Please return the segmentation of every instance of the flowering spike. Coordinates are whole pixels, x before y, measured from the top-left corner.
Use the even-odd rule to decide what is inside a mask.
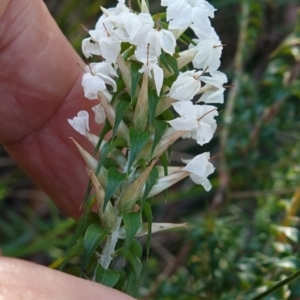
[[[94,29],[88,31],[90,36],[82,41],[82,51],[86,58],[98,56],[100,62],[88,64],[83,75],[82,84],[85,96],[89,99],[98,99],[100,103],[92,108],[95,114],[95,123],[104,124],[100,145],[98,136],[90,132],[87,112],[80,112],[75,118],[67,120],[79,133],[83,134],[94,147],[101,149],[100,158],[92,156],[74,141],[79,151],[86,162],[98,205],[101,227],[107,235],[103,239],[101,253],[95,253],[98,258],[97,267],[91,279],[96,280],[98,270],[109,269],[114,255],[119,257],[121,244],[119,240],[125,238],[127,247],[134,237],[148,234],[147,248],[150,244],[150,231],[154,232],[176,227],[185,227],[185,224],[152,223],[150,203],[143,203],[143,196],[154,196],[188,176],[197,184],[202,185],[206,191],[212,189],[208,177],[214,170],[208,152],[197,155],[194,159],[183,161],[188,164],[184,167],[173,167],[168,165],[166,153],[178,138],[193,138],[200,145],[208,143],[212,138],[217,126],[215,118],[218,114],[217,108],[207,103],[223,103],[225,86],[227,76],[218,71],[223,45],[209,20],[214,17],[215,9],[205,0],[161,0],[161,5],[166,7],[166,12],[156,17],[149,15],[148,0],[138,0],[141,10],[140,14],[132,10],[131,1],[119,0],[115,8],[106,9],[101,7],[103,14],[99,19]],[[197,37],[180,53],[177,42],[188,28],[192,30]],[[141,226],[140,213],[144,213],[148,223]],[[108,133],[112,127],[112,132],[107,141],[102,140],[104,134]],[[158,158],[162,158],[163,166],[154,167]],[[174,117],[170,108],[175,110],[179,117]],[[138,208],[137,201],[141,201],[143,207]],[[103,213],[104,201],[107,206]],[[191,64],[195,69],[187,69]]]

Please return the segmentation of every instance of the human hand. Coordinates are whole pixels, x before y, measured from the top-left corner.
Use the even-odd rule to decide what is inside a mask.
[[[81,80],[82,72],[77,63],[84,65],[79,57],[72,48],[55,23],[41,0],[0,0],[0,89],[1,93],[0,118],[0,141],[12,157],[49,196],[68,214],[76,218],[81,214],[79,207],[83,198],[88,181],[88,177],[85,171],[85,165],[69,137],[74,136],[78,142],[90,151],[90,145],[68,124],[67,119],[76,115],[78,111],[83,109],[89,111],[95,103],[84,98],[81,86]],[[133,299],[107,287],[24,261],[0,257],[0,299],[7,299],[105,299]]]

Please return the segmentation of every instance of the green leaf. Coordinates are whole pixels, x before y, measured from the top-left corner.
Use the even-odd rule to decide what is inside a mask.
[[[137,276],[139,277],[141,273],[142,269],[142,265],[141,261],[138,256],[134,254],[129,251],[128,251],[126,255],[126,257],[130,264],[136,275]]]
[[[123,219],[124,225],[126,232],[125,250],[125,254],[127,252],[133,240],[141,225],[141,218],[140,213],[134,212],[130,212],[132,213],[125,214],[123,215]]]
[[[119,274],[119,279],[117,283],[114,287],[116,289],[120,291],[123,291],[127,276],[127,275],[124,270],[118,270]]]
[[[166,54],[163,50],[160,56],[160,60],[167,70],[167,71],[171,72],[172,70],[169,65],[166,57]]]
[[[119,272],[114,270],[105,269],[99,264],[96,269],[95,272],[95,281],[109,287],[114,287],[118,281],[120,276]]]
[[[148,131],[142,132],[140,132],[131,127],[129,131],[130,139],[130,147],[131,147],[128,159],[128,171],[129,171],[134,161],[141,150],[144,147],[148,140],[150,136],[150,134]]]
[[[127,279],[125,292],[129,295],[130,295],[135,298],[139,297],[138,296],[139,283],[140,279],[132,269],[127,276]]]
[[[159,176],[159,172],[158,172],[157,168],[154,167],[151,171],[148,178],[147,179],[145,187],[144,196],[143,194],[143,199],[146,199],[153,186],[154,186],[157,181]],[[142,202],[142,207],[143,205],[143,200]]]
[[[140,63],[136,62],[133,61],[131,65],[131,94],[130,92],[131,99],[133,99],[135,95],[137,87],[142,75],[143,74],[138,71],[140,70],[142,65]]]
[[[122,57],[123,55],[124,60],[126,60],[131,57],[134,53],[136,49],[136,47],[131,45],[130,43],[130,47],[125,51],[125,53],[122,52]]]
[[[129,295],[130,295],[135,298],[139,297],[138,296],[139,283],[140,279],[132,269],[127,276],[127,279],[125,292]]]
[[[105,136],[112,128],[108,120],[106,119],[103,127],[101,131],[101,134],[100,134],[98,142],[93,153],[94,156],[99,150],[101,144]],[[98,175],[97,173],[96,176]]]
[[[75,244],[77,240],[81,237],[83,233],[85,228],[86,228],[91,224],[100,222],[99,217],[96,213],[90,211],[93,201],[92,201],[94,197],[90,196],[83,216],[80,217],[76,224],[74,233],[67,249],[66,252],[63,263],[61,264],[59,269],[62,270],[65,265],[68,262],[67,257],[72,248]]]
[[[163,135],[168,127],[167,123],[164,121],[160,120],[156,120],[154,123],[155,132],[154,135],[154,140],[152,145],[151,154],[152,155],[155,149],[155,148],[161,139]]]
[[[179,74],[179,72],[176,58],[173,56],[169,54],[166,54],[167,61],[169,65],[172,69],[176,76],[180,75]]]
[[[105,211],[106,206],[111,197],[116,190],[120,185],[126,178],[126,174],[123,174],[118,171],[115,167],[111,167],[108,171],[107,176],[107,185],[105,198],[103,207],[103,211]]]
[[[179,74],[179,72],[176,58],[168,54],[163,51],[162,52],[160,56],[160,60],[162,63],[166,68],[169,72],[171,72],[173,71],[177,77]]]
[[[152,211],[150,204],[147,202],[145,202],[143,206],[143,214],[145,217],[147,221],[148,225],[148,232],[147,237],[146,250],[147,258],[149,257],[150,247],[151,240],[152,228],[152,222],[153,218]]]
[[[72,259],[75,257],[82,255],[84,252],[84,248],[83,239],[81,239],[70,249],[69,249],[65,256],[63,260],[63,262],[60,267],[61,270],[65,265],[67,263]]]
[[[102,167],[107,155],[109,154],[107,153],[110,153],[113,148],[113,147],[109,141],[108,143],[107,143],[102,147],[100,155],[100,158],[98,162],[95,174],[97,177],[97,173],[98,175],[101,168]]]
[[[94,252],[95,250],[104,239],[106,236],[108,232],[108,230],[102,228],[97,224],[91,224],[87,229],[84,236],[84,253],[81,268],[82,273],[85,269],[90,258]]]
[[[68,274],[70,274],[74,276],[80,277],[81,275],[81,271],[80,267],[76,266],[72,266],[68,268],[65,272]]]
[[[114,92],[113,95],[111,102],[111,104],[113,104],[115,100],[118,96],[124,89],[125,88],[125,84],[121,76],[117,77],[116,83],[117,85],[117,92]]]
[[[116,135],[117,131],[118,128],[130,104],[129,102],[121,101],[117,104],[116,108],[116,112],[115,110],[116,117],[114,126],[113,131],[113,138]]]
[[[157,94],[156,90],[150,90],[148,93],[149,112],[149,123],[152,124],[154,119],[157,106],[159,102],[160,98]]]
[[[120,138],[116,138],[113,142],[108,142],[102,147],[100,155],[100,158],[98,162],[97,167],[97,168],[95,173],[96,177],[100,170],[103,165],[106,158],[111,153],[113,149],[120,146],[124,147],[126,145],[126,141],[123,138],[119,137]]]
[[[164,171],[164,175],[167,176],[168,174],[168,156],[165,152],[164,154],[160,156],[160,160],[162,164]]]
[[[142,246],[140,242],[138,240],[134,239],[131,244],[129,249],[131,253],[136,255],[139,258],[141,258],[143,250]]]

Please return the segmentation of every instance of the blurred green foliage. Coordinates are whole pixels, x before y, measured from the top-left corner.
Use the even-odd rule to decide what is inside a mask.
[[[221,178],[216,175],[211,179],[215,189],[208,194],[186,181],[168,192],[168,204],[163,196],[157,199],[154,216],[155,221],[188,222],[189,226],[185,231],[164,233],[153,237],[149,260],[145,259],[139,299],[178,300],[209,299],[251,299],[287,276],[300,269],[299,240],[300,221],[298,208],[300,201],[298,190],[300,186],[300,105],[300,16],[296,17],[297,1],[265,0],[261,1],[249,1],[250,9],[245,44],[242,50],[243,63],[242,74],[238,79],[238,92],[235,99],[231,125],[225,150],[228,178],[225,192],[217,208],[213,205]],[[50,202],[45,204],[49,212],[45,218],[36,213],[35,208],[8,198],[20,176],[19,172],[1,168],[0,205],[1,217],[0,222],[1,250],[6,255],[41,261],[46,264],[59,259],[66,248],[71,237],[73,221],[62,216]],[[100,13],[99,6],[112,6],[116,1],[45,0],[59,26],[79,53],[81,41],[86,35],[82,25],[91,29]],[[222,69],[229,77],[229,83],[234,80],[234,61],[240,23],[243,19],[241,12],[242,0],[210,1],[218,10],[213,22],[222,41],[228,45],[224,50]],[[300,280],[295,280],[264,299],[300,299]],[[176,152],[202,152],[212,148],[216,155],[220,152],[218,135],[209,147],[186,149],[188,145],[186,141],[179,143]],[[216,156],[214,163],[218,170],[222,162]],[[156,12],[159,1],[150,1]],[[219,128],[219,134],[223,129],[221,113]],[[38,254],[43,255],[43,259],[37,259]],[[6,155],[1,151],[1,158]]]

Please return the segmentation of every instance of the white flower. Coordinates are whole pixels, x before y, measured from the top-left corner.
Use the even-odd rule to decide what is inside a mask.
[[[94,30],[90,30],[89,33],[91,37],[83,40],[82,43],[82,51],[87,59],[93,55],[100,55],[109,62],[115,63],[117,55],[120,53],[121,47],[119,38],[116,35],[114,30],[115,28],[109,17],[102,15],[99,19]]]
[[[161,53],[161,49],[162,49],[167,53],[171,55],[174,53],[176,45],[176,41],[174,36],[173,33],[167,30],[163,29],[157,30],[158,29],[153,29],[153,30],[149,32],[147,38],[147,42],[150,46],[150,52],[154,53],[157,57],[159,57]]]
[[[98,63],[92,63],[86,67],[86,72],[83,76],[82,80],[82,84],[84,91],[85,97],[89,99],[98,99],[98,92],[106,90],[106,84],[111,85],[114,92],[116,89],[116,84],[114,80],[109,76],[117,76],[116,72],[109,63],[103,62]]]
[[[199,91],[201,87],[200,77],[203,72],[202,71],[197,72],[194,70],[190,71],[187,71],[179,75],[176,80],[172,85],[172,86],[169,92],[169,96],[174,99],[179,100],[191,100]]]
[[[173,103],[173,107],[180,116],[180,117],[167,122],[177,131],[184,130],[189,131],[181,137],[186,138],[192,138],[196,140],[199,145],[202,145],[209,142],[212,138],[217,126],[216,122],[214,117],[218,115],[217,108],[213,106],[209,105],[193,105],[193,103],[189,101],[180,101]]]
[[[185,29],[189,27],[193,23],[204,23],[204,27],[210,25],[209,17],[214,18],[214,11],[215,11],[214,7],[204,0],[162,0],[161,3],[162,6],[167,6],[167,21],[169,21],[169,29]]]
[[[68,119],[68,123],[78,132],[83,135],[86,135],[86,131],[90,131],[89,126],[89,115],[87,111],[79,111],[77,115],[72,119]]]
[[[99,124],[101,124],[105,122],[106,116],[105,112],[101,103],[93,107],[92,108],[93,112],[94,110],[95,116],[95,122]]]
[[[221,53],[222,55],[223,46],[218,36],[212,33],[206,35],[201,32],[194,30],[198,38],[193,40],[197,44],[196,46],[191,44],[188,48],[192,50],[191,51],[196,53],[194,59],[192,60],[194,68],[199,69],[205,69],[208,71],[212,71],[217,70],[220,66],[221,62],[220,61]],[[195,27],[192,28],[195,29]]]
[[[100,56],[101,55],[101,51],[100,48],[99,43],[90,38],[87,38],[82,41],[82,47],[81,45],[82,51],[83,53],[86,58],[92,57],[92,55],[96,55]]]
[[[205,76],[201,76],[201,81],[207,84],[199,91],[205,92],[203,94],[197,102],[214,103],[224,103],[224,93],[225,89],[223,86],[227,81],[227,77],[224,73],[217,71],[214,71],[210,72],[211,77]]]
[[[111,16],[107,19],[114,25],[115,29],[111,34],[113,34],[122,42],[127,42],[133,45],[139,46],[138,45],[142,46],[146,44],[146,39],[149,31],[153,30],[154,23],[152,18],[150,14],[144,13],[136,14],[132,12],[128,13],[122,13],[117,16]]]
[[[153,73],[153,75],[157,93],[159,96],[162,87],[163,81],[163,71],[161,67],[159,67],[158,63],[157,58],[153,53],[149,52],[147,45],[146,47],[138,47],[135,52],[136,59],[141,62],[143,63],[143,67],[138,72],[145,73],[151,78],[152,78],[151,70]]]
[[[209,152],[206,152],[199,155],[198,155],[191,160],[181,160],[188,165],[181,170],[184,171],[191,172],[190,177],[196,184],[199,184],[203,186],[206,191],[208,191],[211,189],[211,185],[209,179],[208,181],[207,177],[214,172],[215,168],[209,160],[210,156]]]

